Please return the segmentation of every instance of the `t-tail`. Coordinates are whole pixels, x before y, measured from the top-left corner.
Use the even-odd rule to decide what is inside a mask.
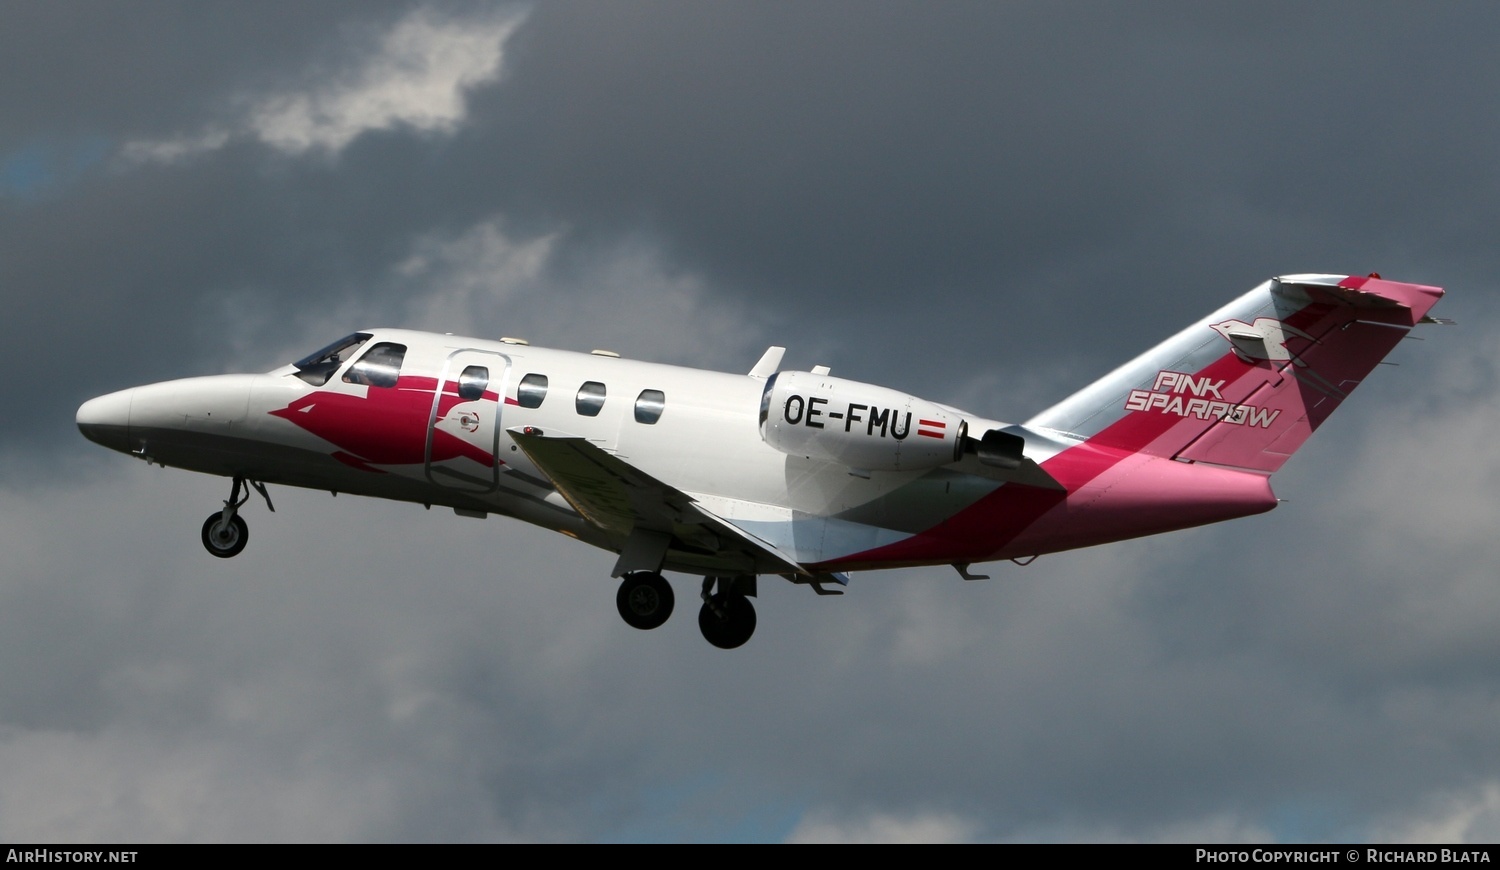
[[[937,524],[901,540],[818,564],[817,570],[842,570],[949,562],[957,566],[999,559],[1019,559],[1187,528],[1267,512],[1278,504],[1269,479],[1414,326],[1443,295],[1439,288],[1366,277],[1302,274],[1267,281],[1020,426],[1005,430],[1025,438],[1024,456],[1036,464],[1039,475],[1013,478]]]
[[[1428,312],[1444,293],[1440,288],[1365,277],[1301,274],[1269,280],[1026,423],[1027,427],[1061,431],[1097,447],[1264,473],[1275,472]]]

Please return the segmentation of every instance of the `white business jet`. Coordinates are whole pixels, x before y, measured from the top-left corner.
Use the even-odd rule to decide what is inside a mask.
[[[273,511],[268,483],[445,506],[464,516],[506,515],[546,527],[615,553],[618,612],[631,627],[655,629],[671,616],[675,596],[662,571],[702,576],[699,629],[715,647],[738,648],[753,634],[758,577],[775,575],[823,594],[841,594],[848,571],[946,564],[971,581],[975,562],[1015,560],[1260,513],[1277,506],[1268,479],[1417,323],[1443,322],[1426,316],[1443,290],[1369,277],[1307,274],[1270,279],[1053,407],[1017,425],[815,370],[781,370],[782,348],[772,346],[747,374],[730,374],[535,347],[517,339],[484,340],[395,329],[364,329],[273,372],[192,378],[142,386],[91,399],[77,410],[77,425],[90,440],[148,462],[232,478],[230,498],[202,524],[201,543],[218,558],[238,555],[249,540],[243,509],[255,490]]]

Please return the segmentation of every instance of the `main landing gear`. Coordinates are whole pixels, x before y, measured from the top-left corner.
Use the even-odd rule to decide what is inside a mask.
[[[755,576],[745,577],[705,577],[701,597],[703,601],[698,620],[701,633],[710,644],[721,649],[734,649],[746,643],[754,633],[757,623],[756,613],[746,595],[754,593]],[[718,592],[710,592],[717,581]]]
[[[755,594],[755,576],[749,575],[744,577],[708,577],[704,579],[701,597],[703,602],[698,619],[700,630],[709,644],[722,649],[734,649],[746,643],[753,634],[757,623],[756,613],[747,596]],[[675,597],[670,585],[658,572],[641,571],[625,574],[617,593],[616,602],[619,613],[628,625],[643,630],[654,629],[665,623],[674,609]]]
[[[628,625],[641,630],[655,629],[666,622],[674,609],[675,597],[671,587],[659,573],[646,571],[626,573],[618,590],[616,603],[620,615]]]
[[[257,481],[247,481],[243,476],[235,476],[233,480],[230,498],[224,502],[223,510],[211,514],[203,524],[201,535],[202,543],[209,553],[220,558],[230,558],[239,554],[248,542],[248,526],[244,519],[238,515],[238,510],[249,500],[249,490],[244,487],[246,483],[264,498],[271,513],[275,510],[264,484]]]

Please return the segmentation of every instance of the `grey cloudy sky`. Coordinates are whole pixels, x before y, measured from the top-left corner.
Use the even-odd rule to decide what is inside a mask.
[[[1500,10],[1490,4],[910,3],[48,3],[14,0],[0,35],[0,338],[10,371],[0,393],[0,840],[1497,840],[1500,832],[1500,585],[1495,574],[1500,478],[1495,226],[1500,226]],[[772,342],[789,346],[788,360],[1020,421],[1244,289],[1277,273],[1372,271],[1450,289],[1436,313],[1462,322],[1410,340],[1273,481],[1287,503],[1269,516],[992,569],[995,580],[967,585],[946,568],[860,574],[842,600],[771,582],[761,591],[757,637],[734,654],[705,646],[688,611],[650,635],[627,629],[614,613],[609,556],[521,524],[279,489],[275,515],[251,505],[252,545],[227,563],[203,553],[197,527],[225,495],[221,480],[136,464],[84,442],[72,425],[77,404],[99,393],[168,377],[272,368],[363,325],[415,326],[742,371]]]

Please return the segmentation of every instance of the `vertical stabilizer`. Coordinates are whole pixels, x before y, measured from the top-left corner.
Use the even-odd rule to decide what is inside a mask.
[[[1303,274],[1271,279],[1026,423],[1028,427],[1063,431],[1100,447],[1263,472],[1275,472],[1442,296],[1440,288],[1361,277]]]

